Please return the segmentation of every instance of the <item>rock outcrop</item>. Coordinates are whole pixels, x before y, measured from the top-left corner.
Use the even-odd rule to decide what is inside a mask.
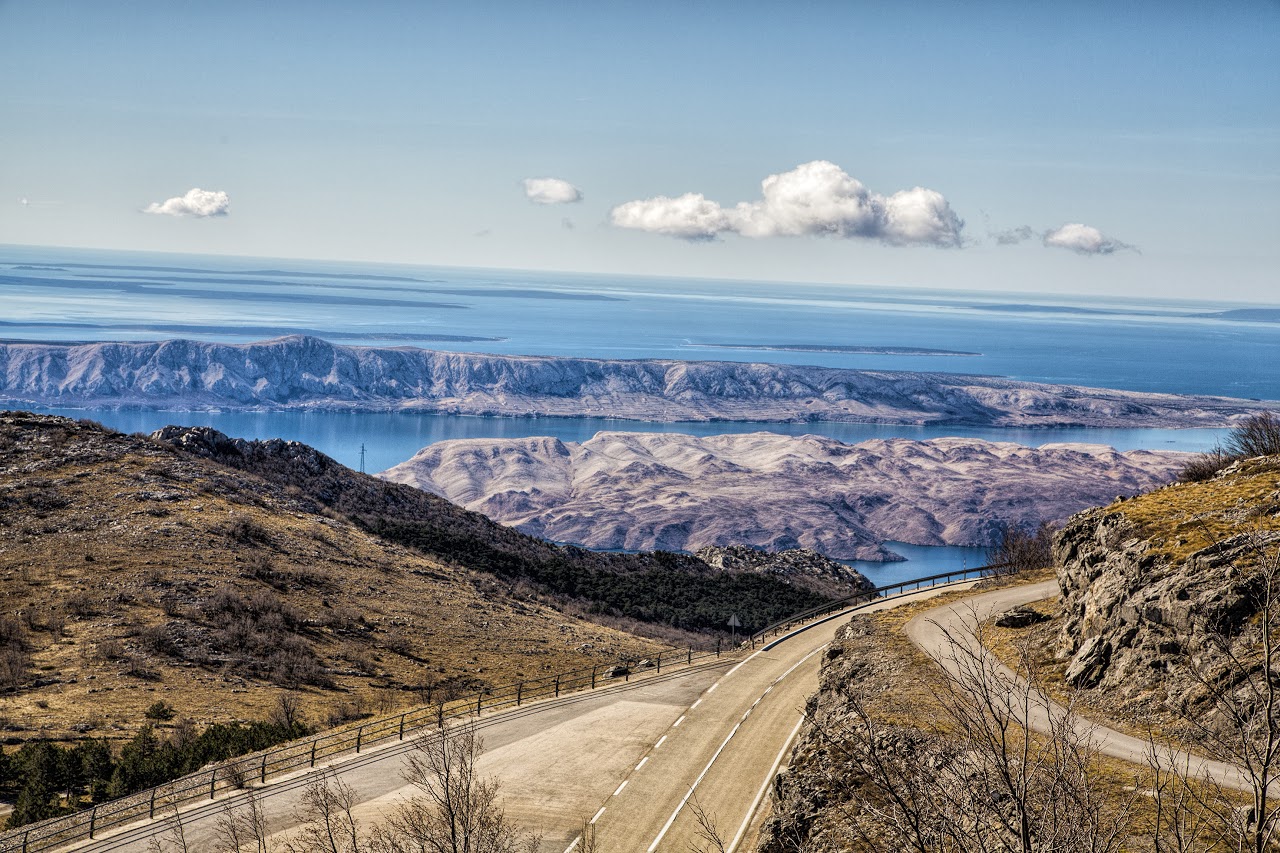
[[[620,360],[454,353],[403,347],[384,348],[338,346],[314,337],[297,335],[239,345],[176,340],[162,342],[65,344],[0,343],[0,403],[17,406],[112,407],[135,406],[159,409],[201,409],[413,411],[490,415],[590,416],[655,421],[815,421],[1002,426],[1079,426],[1168,427],[1217,426],[1268,407],[1258,402],[1215,397],[1142,393],[1033,383],[988,376],[841,369],[757,363]]]
[[[730,571],[765,574],[811,589],[826,597],[841,598],[875,590],[875,584],[858,571],[814,551],[806,549],[794,549],[775,552],[767,552],[745,545],[707,547],[697,550],[694,555],[709,566]]]
[[[525,532],[548,539],[602,549],[649,550],[694,550],[708,546],[744,544],[771,551],[806,548],[836,559],[896,560],[882,542],[893,540],[924,545],[990,545],[1005,525],[1029,529],[1123,494],[1134,494],[1168,481],[1185,460],[1186,454],[1115,450],[1097,445],[1053,444],[1037,448],[971,439],[873,440],[851,445],[821,437],[761,433],[698,437],[677,434],[603,432],[583,443],[565,443],[553,438],[448,441],[434,444],[379,476],[422,488]]]
[[[1202,677],[1226,665],[1225,651],[1249,645],[1263,587],[1262,570],[1280,544],[1280,460],[1261,459],[1235,465],[1210,482],[1180,484],[1074,516],[1055,539],[1054,551],[1062,597],[1063,624],[1059,652],[1068,661],[1064,678],[1072,686],[1098,689],[1132,710],[1153,703],[1177,707],[1185,701],[1194,704],[1202,692]]]

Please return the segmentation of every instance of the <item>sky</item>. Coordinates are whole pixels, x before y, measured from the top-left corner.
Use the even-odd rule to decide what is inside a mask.
[[[260,2],[0,0],[0,243],[696,277],[1280,301],[1280,2],[791,2],[607,3]]]

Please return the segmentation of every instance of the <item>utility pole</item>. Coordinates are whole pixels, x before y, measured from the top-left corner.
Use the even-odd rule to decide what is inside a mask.
[[[363,474],[365,471],[365,458],[366,452],[364,443],[361,443],[360,454],[359,472]]]

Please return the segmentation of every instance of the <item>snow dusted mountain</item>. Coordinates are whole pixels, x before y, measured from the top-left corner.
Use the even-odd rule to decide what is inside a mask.
[[[804,547],[838,559],[894,559],[881,543],[890,539],[924,545],[989,545],[1004,525],[1033,528],[1125,494],[1144,492],[1171,480],[1188,458],[1188,454],[1144,451],[1119,452],[1100,445],[1050,444],[1037,448],[965,438],[871,440],[852,445],[821,437],[761,433],[698,437],[676,434],[602,432],[584,443],[565,443],[553,438],[457,440],[436,443],[379,476],[421,488],[533,535],[595,548],[692,550],[706,546],[742,544],[775,550]]]
[[[973,375],[854,370],[756,363],[597,359],[455,353],[404,347],[385,348],[337,346],[314,337],[290,336],[268,341],[238,345],[177,340],[144,343],[0,344],[0,403],[15,406],[144,407],[162,409],[319,409],[376,411],[409,410],[487,415],[603,416],[650,421],[840,421],[919,424],[938,423],[1001,426],[1052,426],[1167,427],[1220,426],[1232,418],[1268,408],[1264,404],[1230,398],[1141,393],[1033,383]]]

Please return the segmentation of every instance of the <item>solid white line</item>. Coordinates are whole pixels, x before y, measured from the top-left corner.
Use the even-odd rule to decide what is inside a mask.
[[[592,819],[590,821],[591,824],[595,824],[599,819],[606,811],[606,807],[602,806]]]
[[[683,723],[685,719],[685,715],[681,715],[674,723],[672,727],[679,727]]]
[[[642,758],[640,762],[636,765],[635,770],[637,771],[641,769],[649,760],[649,756],[646,756]]]
[[[629,780],[624,780],[618,787],[613,794],[614,797],[617,797],[623,790],[627,785]]]
[[[654,749],[660,748],[667,739],[667,735],[663,735],[655,744]]]
[[[675,810],[665,823],[658,835],[647,849],[647,853],[654,853],[661,841],[672,825],[680,812],[694,793],[696,788],[707,774],[714,763],[740,728],[740,722],[731,731],[689,789]]]
[[[745,836],[751,822],[762,802],[777,773],[786,754],[790,748],[804,721],[802,716],[785,742],[745,817],[741,826],[731,843],[726,849],[726,853],[735,853]]]

